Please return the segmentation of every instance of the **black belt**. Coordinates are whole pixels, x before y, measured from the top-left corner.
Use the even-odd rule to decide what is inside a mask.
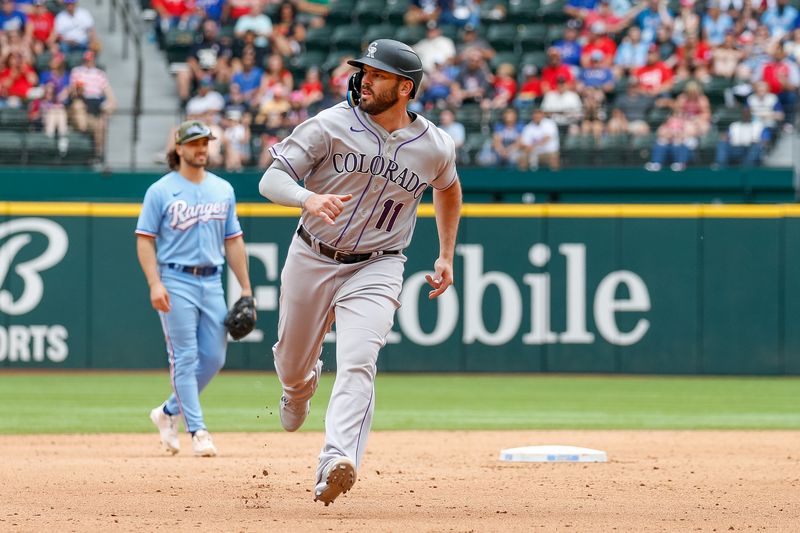
[[[197,276],[201,276],[205,277],[214,275],[219,272],[219,267],[215,266],[187,266],[171,263],[166,265],[168,268],[182,272],[191,274]]]
[[[374,252],[360,253],[356,253],[338,250],[322,242],[318,242],[319,252],[323,255],[340,263],[347,264],[351,264],[361,262],[380,255],[393,255],[400,254],[401,250],[391,250]],[[311,247],[313,248],[311,235],[303,226],[299,226],[297,230],[298,236]]]

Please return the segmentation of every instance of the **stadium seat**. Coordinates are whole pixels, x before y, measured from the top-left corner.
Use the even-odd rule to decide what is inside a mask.
[[[421,40],[426,37],[426,28],[422,25],[405,25],[398,28],[394,38],[397,40],[412,46]]]
[[[490,27],[489,28],[486,36],[489,43],[497,52],[512,51],[515,49],[515,45],[517,29],[515,24],[505,23],[501,24],[495,24]]]
[[[355,0],[331,0],[328,4],[329,11],[326,17],[326,23],[336,26],[337,25],[350,23],[353,19],[353,15],[355,7]]]
[[[28,161],[52,161],[58,158],[57,140],[53,137],[49,137],[41,132],[30,132],[25,137],[25,145]]]
[[[530,23],[538,20],[538,11],[540,7],[540,3],[539,0],[510,0],[508,6],[508,11],[507,20],[519,23]]]
[[[317,27],[319,28],[311,27],[307,30],[305,42],[305,46],[307,51],[315,50],[328,52],[330,48],[330,39],[334,28],[330,26]]]
[[[627,153],[630,146],[630,141],[627,134],[614,134],[603,137],[598,147],[597,164],[604,166],[620,166],[625,164],[627,159]]]
[[[288,67],[292,72],[295,77],[295,80],[303,79],[306,71],[312,66],[321,67],[328,55],[325,51],[313,50],[298,55],[291,58],[288,62]]]
[[[349,56],[354,58],[360,56],[360,50],[352,49],[348,50],[341,50],[331,51],[321,66],[322,72],[329,72],[339,65],[342,57]]]
[[[34,68],[40,73],[48,69],[50,60],[52,59],[52,53],[46,50],[38,55],[35,60]]]
[[[722,106],[714,109],[712,116],[712,123],[716,125],[717,131],[723,132],[726,131],[730,124],[742,118],[742,110],[738,107],[732,107]]]
[[[522,25],[518,28],[517,39],[517,44],[520,50],[524,52],[533,51],[539,51],[543,50],[548,42],[548,27],[542,24],[529,24],[527,25]]]
[[[342,50],[361,49],[363,36],[365,31],[364,27],[355,24],[338,25],[334,30],[329,43],[337,50]]]
[[[165,34],[164,39],[164,49],[169,63],[186,61],[186,60],[195,41],[195,33],[176,29],[172,29]]]
[[[480,4],[479,16],[482,24],[487,25],[495,23],[507,19],[508,15],[508,0],[483,0]]]
[[[0,163],[14,163],[19,164],[24,145],[23,141],[24,137],[17,132],[9,131],[0,131]]]
[[[383,38],[394,38],[395,32],[395,27],[392,25],[387,23],[385,24],[380,24],[368,26],[363,37],[362,46],[366,45],[375,40]]]
[[[725,104],[725,91],[731,87],[732,83],[731,79],[723,77],[715,76],[707,83],[703,85],[704,92],[708,98],[712,108]]]
[[[84,165],[90,162],[94,155],[94,144],[91,135],[78,132],[73,132],[68,134],[69,144],[67,152],[62,161],[67,163]]]
[[[547,24],[560,24],[568,20],[569,16],[563,11],[566,4],[566,0],[556,0],[553,2],[541,5],[538,14],[542,21]]]
[[[647,121],[653,131],[654,131],[668,118],[671,113],[671,108],[667,107],[655,107],[648,112]]]
[[[535,65],[540,71],[547,63],[547,53],[543,51],[537,52],[528,52],[524,54],[521,59],[521,65]]]
[[[456,110],[456,120],[463,124],[467,132],[475,132],[480,131],[483,121],[483,112],[478,104],[474,103],[464,103],[461,107]]]
[[[508,63],[514,66],[516,73],[517,68],[520,64],[520,56],[516,53],[512,51],[507,52],[499,52],[494,56],[490,62],[490,66],[492,71],[496,71],[498,66],[504,63]]]
[[[549,26],[546,40],[548,46],[558,40],[563,38],[565,31],[565,27],[562,25]]]
[[[24,108],[8,108],[0,110],[0,127],[5,130],[23,131],[27,129],[29,124],[29,120],[27,110]]]
[[[464,164],[476,164],[477,155],[486,143],[490,141],[492,137],[490,134],[478,132],[474,132],[467,135],[465,141],[462,151],[467,154],[467,160]]]
[[[386,21],[396,27],[404,24],[404,18],[410,4],[410,0],[387,0],[385,8]]]
[[[384,20],[385,4],[384,0],[358,0],[355,6],[354,11],[356,21],[360,24],[366,26],[374,24],[379,24]]]

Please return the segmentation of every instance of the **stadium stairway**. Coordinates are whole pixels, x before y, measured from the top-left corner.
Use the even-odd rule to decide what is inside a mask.
[[[149,39],[152,22],[143,22],[136,2],[129,2],[135,20],[139,22],[142,33],[143,72],[142,89],[142,104],[143,112],[139,120],[139,139],[133,151],[132,114],[134,99],[136,56],[134,48],[130,43],[127,59],[123,59],[123,30],[119,18],[116,19],[115,31],[111,31],[111,2],[107,0],[83,0],[80,4],[91,12],[95,20],[96,30],[103,48],[97,62],[106,70],[117,100],[117,109],[110,119],[106,150],[105,168],[112,170],[144,169],[165,170],[165,164],[154,162],[154,154],[163,153],[168,134],[180,118],[178,114],[179,104],[175,82],[165,65],[163,55],[154,40]]]

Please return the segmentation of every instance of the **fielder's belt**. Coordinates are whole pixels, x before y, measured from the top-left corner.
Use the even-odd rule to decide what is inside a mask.
[[[317,244],[319,249],[319,253],[342,264],[352,264],[361,262],[376,257],[383,255],[396,255],[401,253],[401,250],[392,250],[358,253],[339,250],[317,240]],[[314,248],[313,241],[316,240],[302,225],[297,228],[297,235],[307,244],[313,249]]]

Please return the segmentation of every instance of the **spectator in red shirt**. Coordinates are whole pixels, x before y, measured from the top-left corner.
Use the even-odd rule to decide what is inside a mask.
[[[585,68],[590,65],[593,52],[598,51],[603,54],[603,59],[599,62],[599,66],[606,67],[611,67],[616,53],[617,46],[615,42],[606,35],[606,26],[601,22],[597,22],[592,25],[589,39],[583,48],[581,54],[581,66]]]
[[[517,83],[515,77],[514,65],[508,63],[504,63],[498,66],[495,78],[493,84],[494,95],[491,102],[490,107],[494,109],[504,109],[511,103],[516,95],[517,89]]]
[[[574,83],[574,76],[571,69],[566,65],[562,63],[560,54],[558,49],[552,47],[547,50],[548,60],[548,64],[542,69],[541,78],[543,91],[546,92],[552,91],[557,89],[558,82],[559,78],[563,79],[570,88]]]
[[[692,34],[686,36],[686,41],[684,45],[677,48],[676,53],[677,62],[676,75],[680,78],[685,78],[692,77],[704,83],[710,79],[709,67],[713,56],[711,47],[705,41],[700,41],[696,35]]]
[[[772,61],[764,65],[762,72],[762,80],[767,83],[770,92],[776,95],[784,111],[784,130],[790,132],[793,128],[798,97],[798,86],[800,86],[800,68],[790,60],[786,59],[786,51],[780,46],[774,50]]]
[[[596,9],[588,11],[583,19],[584,27],[583,37],[589,37],[589,32],[596,23],[601,23],[607,32],[612,34],[616,34],[623,30],[631,21],[643,9],[644,1],[632,9],[622,17],[615,15],[610,6],[608,0],[600,0],[596,6]]]
[[[158,14],[158,27],[162,33],[166,33],[171,29],[176,27],[185,30],[195,31],[199,26],[201,19],[197,9],[194,0],[152,0],[151,6]]]
[[[522,105],[535,102],[543,96],[543,86],[542,82],[537,76],[537,69],[535,65],[524,65],[522,69],[524,80],[517,96],[517,104]]]
[[[637,69],[634,74],[638,81],[641,89],[644,93],[655,97],[664,96],[668,98],[673,85],[673,71],[660,60],[658,46],[651,45],[648,52],[647,64]]]
[[[26,40],[31,43],[34,51],[36,55],[43,53],[46,47],[50,45],[56,41],[56,36],[54,31],[55,17],[47,8],[44,0],[35,0],[33,4],[33,8],[30,14],[28,14],[28,23],[25,28],[26,32]]]
[[[23,101],[27,98],[28,92],[32,88],[36,86],[38,82],[38,76],[33,68],[23,60],[21,55],[17,53],[12,53],[7,57],[6,66],[0,73],[0,97],[6,101],[6,105],[13,107],[20,107]]]

